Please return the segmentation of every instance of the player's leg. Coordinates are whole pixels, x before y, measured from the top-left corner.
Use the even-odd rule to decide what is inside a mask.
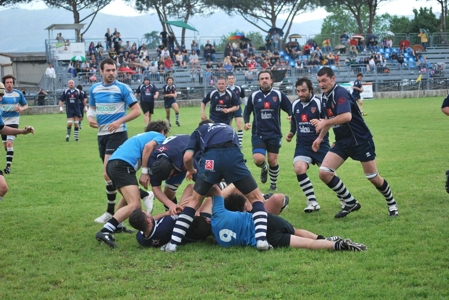
[[[394,217],[398,215],[398,209],[397,204],[394,198],[389,185],[387,181],[382,177],[378,173],[378,172],[375,160],[370,161],[361,162],[366,177],[376,188],[385,198],[388,207],[389,215]]]
[[[2,201],[3,197],[4,197],[8,190],[8,186],[4,177],[2,171],[0,171],[0,201]]]
[[[322,181],[337,194],[337,197],[345,202],[345,206],[340,212],[335,215],[336,218],[340,218],[344,217],[348,214],[353,211],[359,210],[361,206],[360,205],[347,189],[344,184],[340,179],[334,172],[343,164],[347,157],[343,151],[336,145],[326,154],[326,155],[320,167],[319,176]]]
[[[363,116],[363,102],[361,98],[360,98],[356,100],[360,109],[360,110]]]
[[[253,135],[252,138],[252,146],[253,160],[256,166],[260,168],[261,168],[261,172],[260,179],[262,183],[266,183],[267,182],[268,170],[268,165],[266,162],[266,151],[267,147],[265,143],[258,137]]]
[[[140,103],[142,111],[144,115],[144,121],[146,125],[149,124],[150,120],[149,109],[149,103],[147,102],[141,101],[141,103]]]
[[[154,113],[154,102],[153,100],[150,104],[149,102],[148,113],[148,123],[145,124],[149,124],[151,121],[152,116]]]
[[[112,180],[119,190],[123,197],[120,202],[114,215],[106,222],[101,230],[96,234],[96,238],[98,241],[102,241],[111,247],[116,247],[112,233],[117,232],[122,232],[127,229],[121,223],[128,218],[135,209],[139,209],[141,207],[140,200],[140,193],[135,171],[129,171],[134,170],[133,167],[126,162],[121,160],[108,161],[106,168],[106,172],[108,176]]]
[[[280,171],[280,167],[278,163],[278,153],[270,152],[270,150],[268,150],[268,161],[269,169],[268,171],[270,179],[270,190],[272,191],[276,191],[277,189],[277,182],[279,175]],[[273,151],[279,151],[279,149],[270,149]]]
[[[207,182],[202,179],[198,177],[196,181],[193,189],[191,198],[179,216],[176,222],[172,233],[170,242],[163,246],[160,250],[167,252],[175,252],[177,248],[181,243],[194,218],[196,210],[200,207],[205,196],[213,185],[212,183]]]
[[[175,122],[177,126],[180,126],[179,117],[179,108],[177,103],[175,101],[172,105],[172,107],[175,112]]]
[[[247,199],[251,202],[252,206],[252,216],[255,227],[255,236],[257,244],[256,246],[258,250],[263,251],[270,249],[271,247],[267,240],[267,213],[265,209],[263,195],[258,187],[256,182],[250,173],[248,176],[234,183],[235,187],[243,193]]]
[[[165,100],[164,101],[164,107],[165,109],[167,122],[168,122],[171,128],[171,124],[170,115],[171,114],[170,109],[171,106],[169,102]]]
[[[233,115],[235,119],[237,129],[237,133],[240,147],[242,148],[243,138],[243,120],[242,109],[240,105],[238,109],[238,110],[233,113]]]
[[[74,119],[74,138],[75,142],[78,142],[79,134],[79,117],[75,116]]]
[[[12,162],[14,157],[14,141],[16,137],[16,135],[8,135],[6,138],[6,166],[4,170],[3,170],[5,174],[9,174],[11,171]],[[18,128],[18,124],[13,124],[15,125],[8,125],[9,127]]]
[[[73,121],[72,117],[67,116],[67,120],[66,135],[65,141],[68,142],[70,138],[72,125]]]
[[[317,201],[312,183],[306,172],[307,172],[310,163],[312,163],[312,159],[307,156],[300,155],[297,148],[295,152],[295,157],[293,162],[294,164],[294,169],[297,179],[299,185],[305,195],[307,199],[307,207],[303,210],[308,213],[320,210],[320,206]]]

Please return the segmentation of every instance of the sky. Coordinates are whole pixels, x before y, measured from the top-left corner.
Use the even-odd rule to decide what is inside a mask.
[[[413,15],[413,8],[419,9],[419,7],[432,7],[434,12],[440,12],[440,8],[437,1],[413,0],[393,0],[379,5],[378,14],[388,13],[391,15]],[[126,16],[136,16],[141,15],[122,0],[114,0],[113,2],[104,8],[101,12],[106,14]],[[302,22],[325,18],[327,14],[324,9],[318,9],[311,13],[306,13],[295,19],[295,22]],[[47,8],[44,3],[21,5],[20,8],[31,9],[43,9]]]

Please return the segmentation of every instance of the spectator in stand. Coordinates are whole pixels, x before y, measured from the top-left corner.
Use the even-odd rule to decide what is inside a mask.
[[[160,37],[162,40],[162,44],[166,47],[168,47],[168,34],[165,30],[165,29],[164,27],[160,33]]]
[[[357,39],[357,49],[359,54],[362,54],[360,53],[364,52],[365,48],[363,44],[363,43],[362,39]]]
[[[48,94],[42,87],[37,94],[37,100],[38,106],[42,106],[45,105],[45,99]]]
[[[353,57],[357,56],[357,49],[356,45],[350,45],[349,50],[349,56]]]
[[[200,53],[200,50],[196,41],[194,40],[192,40],[191,46],[191,50],[196,52],[196,53],[199,57]]]
[[[149,55],[148,50],[147,50],[145,45],[143,45],[139,53],[139,58],[140,58],[144,60],[145,58],[149,58]]]
[[[204,48],[204,59],[207,61],[212,61],[211,54],[211,50],[207,44]]]
[[[170,56],[165,56],[164,63],[164,67],[165,71],[172,71],[174,67],[174,64]]]
[[[390,47],[388,47],[388,43],[387,38],[383,38],[381,45],[384,50],[386,50]]]
[[[389,38],[388,36],[387,41],[388,48],[392,49],[391,48],[393,47],[393,42],[390,36]]]
[[[58,33],[56,39],[57,42],[60,43],[64,43],[65,41],[64,36],[63,38],[62,33]]]
[[[426,30],[421,29],[421,31],[418,35],[419,38],[420,36],[421,44],[424,48],[424,53],[427,49],[427,44],[428,40],[427,35],[425,31]]]
[[[225,47],[224,53],[224,57],[229,56],[230,56],[233,50],[232,48],[232,44],[229,42],[228,42]]]
[[[399,66],[401,69],[404,62],[404,56],[402,52],[400,52],[398,56],[397,61],[399,64]]]
[[[196,67],[194,66],[199,67],[199,59],[197,54],[195,50],[192,49],[190,54],[189,59],[192,69],[193,69]]]
[[[174,49],[175,39],[174,33],[170,33],[167,40],[168,44],[168,48],[171,54],[172,52],[173,54]]]
[[[162,52],[164,48],[164,45],[161,43],[156,49],[157,55],[159,59],[162,55]]]
[[[326,59],[328,60],[327,64],[330,65],[334,65],[335,63],[335,57],[331,51],[328,51],[330,52],[326,55]]]
[[[124,51],[128,51],[128,53],[131,49],[131,45],[129,41],[126,41],[125,45],[121,46],[123,47]]]
[[[132,45],[129,50],[129,54],[131,55],[131,54],[135,57],[136,57],[140,54],[139,53],[137,49],[137,46],[136,45]]]
[[[181,52],[178,52],[178,54],[176,54],[176,62],[178,66],[182,68],[186,68],[187,66],[186,62],[184,61],[183,56]]]
[[[183,58],[186,63],[190,63],[189,58],[189,53],[187,49],[186,48],[182,48],[181,51],[182,56],[183,54]]]
[[[341,66],[340,65],[340,56],[337,54],[335,54],[334,57],[334,59],[336,67],[338,67],[339,70]]]
[[[96,54],[95,53],[95,46],[94,42],[90,42],[90,43],[88,47],[88,55]]]
[[[325,39],[322,44],[322,49],[324,53],[328,53],[332,51],[331,40],[329,39]]]
[[[231,72],[233,71],[233,65],[231,61],[229,56],[224,57],[223,66],[226,71]]]
[[[95,54],[98,55],[98,52],[101,52],[99,51],[104,49],[101,41],[99,41],[95,47]]]
[[[342,35],[340,35],[341,44],[345,45],[347,44],[349,40],[349,36],[347,35],[346,30],[345,32],[344,30]]]
[[[46,69],[45,75],[46,81],[46,85],[47,89],[49,89],[53,90],[56,77],[56,72],[51,63],[49,63],[47,68]]]
[[[248,69],[252,71],[254,71],[257,67],[257,63],[253,58],[252,56],[251,58],[249,58],[247,65]]]
[[[106,49],[107,51],[111,50],[112,44],[112,39],[113,37],[111,33],[110,34],[110,30],[108,27],[107,30],[104,36],[105,46],[106,44]]]
[[[270,33],[271,32],[268,32],[266,37],[265,38],[265,46],[266,50],[268,50],[272,51],[273,49],[273,38]]]
[[[156,80],[160,81],[160,74],[158,70],[157,62],[151,62],[150,67],[149,65],[148,71],[153,79],[158,79]]]
[[[162,51],[161,52],[161,57],[165,59],[166,57],[170,57],[170,53],[167,47],[164,47]]]
[[[210,51],[210,55],[213,62],[216,62],[216,50],[214,46],[211,46]]]
[[[279,50],[280,36],[278,32],[276,31],[278,30],[274,30],[273,33],[273,38],[274,50]]]
[[[118,32],[116,32],[114,38],[112,40],[115,51],[118,53],[121,47],[122,39],[120,37],[120,33]]]
[[[148,57],[149,56],[145,57],[141,63],[142,65],[143,71],[147,71],[149,68],[151,64],[148,58]]]

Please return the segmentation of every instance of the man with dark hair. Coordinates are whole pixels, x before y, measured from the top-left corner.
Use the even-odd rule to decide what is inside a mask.
[[[116,196],[116,189],[106,172],[106,166],[110,157],[119,146],[128,139],[126,123],[140,116],[141,113],[139,104],[130,87],[116,80],[117,74],[117,66],[115,61],[109,58],[104,60],[100,63],[100,71],[104,81],[90,86],[89,108],[87,114],[90,127],[94,128],[98,128],[98,144],[100,156],[102,160],[104,168],[104,177],[106,184],[106,192],[108,201],[107,210],[104,214],[94,221],[98,223],[105,223],[113,216],[114,212]],[[126,114],[126,110],[127,106],[131,108],[130,114]]]
[[[355,99],[359,106],[362,116],[366,116],[368,114],[364,113],[363,112],[363,104],[361,94],[363,92],[363,88],[362,83],[363,75],[362,73],[358,73],[357,76],[357,80],[354,81],[353,86],[353,90],[352,95],[354,99]]]
[[[272,88],[273,82],[272,72],[264,70],[258,74],[258,81],[260,86],[260,90],[253,92],[248,98],[244,113],[245,130],[252,128],[252,146],[253,160],[257,167],[261,168],[261,174],[260,178],[262,183],[266,183],[268,173],[270,176],[270,190],[277,191],[277,181],[279,174],[280,168],[278,164],[278,158],[282,137],[280,112],[282,108],[290,117],[291,111],[291,102],[283,92]],[[253,112],[254,118],[252,126],[250,122],[250,117]],[[268,151],[268,165],[266,162],[266,155]]]
[[[236,194],[231,194],[224,199],[219,190],[215,185],[210,193],[212,197],[212,211],[211,224],[213,234],[218,244],[223,247],[238,246],[255,246],[256,242],[254,238],[254,226],[252,220],[253,209],[250,214],[246,208],[246,200],[242,195]],[[353,242],[349,239],[342,239],[336,236],[326,238],[321,235],[317,235],[307,230],[294,228],[291,224],[279,216],[268,214],[267,223],[267,241],[274,247],[288,247],[314,249],[326,249],[340,251],[364,251],[368,248],[364,245]],[[238,210],[234,211],[229,210],[228,205],[231,204]]]
[[[4,94],[2,100],[2,115],[3,123],[7,126],[15,129],[19,128],[20,113],[28,108],[27,102],[23,94],[20,90],[14,89],[14,85],[17,79],[12,75],[7,75],[2,77],[2,82],[4,85]],[[4,148],[6,152],[6,166],[4,170],[3,170],[5,174],[9,174],[11,171],[11,167],[14,155],[14,150],[13,146],[16,135],[13,133],[8,135],[6,134],[2,134],[2,139]]]
[[[172,214],[176,214],[176,211],[181,208],[177,204],[176,193],[178,188],[182,183],[186,175],[187,170],[183,160],[185,148],[186,148],[190,139],[190,135],[182,134],[171,136],[165,139],[163,143],[157,146],[153,151],[148,162],[148,166],[150,177],[150,182],[154,195],[166,208]],[[161,188],[163,180],[165,184],[164,190]],[[149,209],[147,204],[148,212],[151,213],[151,209]]]
[[[184,163],[187,169],[187,173],[186,178],[190,179],[193,174],[197,175],[191,198],[181,213],[175,225],[170,242],[165,245],[161,250],[168,252],[172,252],[176,251],[177,247],[181,242],[191,224],[197,208],[202,203],[204,198],[214,184],[218,184],[224,178],[226,182],[233,183],[248,199],[253,205],[254,212],[253,217],[255,225],[255,236],[257,248],[262,251],[270,249],[270,246],[266,240],[266,212],[263,203],[263,197],[254,179],[245,164],[243,155],[240,151],[238,139],[233,128],[226,124],[222,123],[215,123],[211,120],[203,120],[192,134],[184,155]],[[198,170],[194,168],[194,155],[201,151],[202,155],[199,164]]]
[[[216,85],[216,89],[213,90],[207,93],[203,99],[201,105],[201,119],[206,120],[205,108],[208,102],[210,102],[209,118],[217,123],[221,123],[230,124],[231,119],[233,115],[233,112],[237,111],[239,107],[239,101],[235,93],[226,88],[226,79],[221,76],[217,78]]]
[[[329,148],[328,134],[325,135],[318,151],[316,152],[312,150],[312,145],[319,135],[315,132],[315,127],[309,122],[313,119],[320,119],[325,117],[325,110],[320,99],[314,95],[312,81],[308,78],[304,77],[298,79],[295,84],[298,97],[292,104],[292,114],[290,130],[286,137],[287,142],[291,141],[296,133],[297,139],[293,162],[294,168],[298,182],[307,199],[307,207],[303,210],[308,213],[320,210],[320,206],[316,198],[313,186],[306,173],[311,163],[320,166]]]
[[[178,127],[180,126],[179,119],[179,110],[178,105],[176,102],[177,95],[176,88],[173,77],[169,76],[166,79],[166,84],[163,88],[164,105],[166,113],[166,117],[169,124],[171,127],[170,118],[170,109],[173,108],[175,112],[175,116],[176,120],[175,122]]]
[[[242,121],[243,123],[242,107],[241,109],[242,102],[246,105],[247,98],[246,100],[246,98],[244,89],[240,86],[239,85],[235,85],[235,77],[233,73],[228,73],[227,76],[227,88],[234,92],[236,94],[237,98],[239,101],[239,106],[238,110],[233,113],[233,118],[234,116],[237,128],[238,139],[239,138],[240,147],[242,147],[243,137],[243,132]],[[231,121],[229,122],[232,122],[232,118]]]
[[[311,122],[319,136],[313,143],[312,147],[314,151],[319,151],[323,138],[332,126],[335,136],[335,142],[326,155],[320,167],[319,178],[337,193],[337,197],[345,202],[345,206],[335,216],[335,218],[341,218],[346,216],[351,212],[359,210],[361,206],[358,202],[346,188],[340,178],[336,176],[335,172],[349,157],[355,160],[360,161],[366,177],[384,197],[387,203],[389,216],[395,217],[398,216],[398,207],[387,181],[379,175],[376,164],[375,157],[375,148],[371,133],[364,121],[359,108],[354,99],[345,88],[341,87],[336,84],[336,77],[332,69],[324,66],[317,74],[318,83],[323,93],[322,97],[326,111],[326,119],[313,119]]]
[[[117,210],[113,216],[96,235],[97,240],[106,244],[112,248],[116,247],[114,236],[111,234],[117,230],[122,231],[123,226],[122,222],[127,219],[134,210],[141,207],[140,198],[139,182],[146,189],[148,187],[150,180],[147,167],[142,167],[142,172],[138,183],[136,173],[140,166],[140,162],[146,166],[151,153],[156,146],[164,141],[169,131],[169,125],[164,121],[156,121],[150,123],[146,126],[145,133],[136,135],[124,142],[111,156],[108,161],[106,168],[106,173],[123,197],[118,204]]]
[[[158,88],[153,84],[150,83],[150,77],[146,76],[142,84],[136,89],[135,94],[136,97],[139,97],[142,110],[144,114],[144,119],[146,126],[151,120],[151,116],[154,112],[154,101],[158,98],[159,94]]]
[[[81,116],[80,104],[84,99],[79,90],[75,88],[75,84],[74,80],[68,80],[68,88],[64,90],[59,99],[59,105],[61,114],[63,111],[63,104],[65,104],[66,108],[67,125],[66,130],[66,134],[65,141],[69,142],[72,127],[72,123],[74,123],[74,138],[75,142],[78,142],[79,134],[79,123]]]

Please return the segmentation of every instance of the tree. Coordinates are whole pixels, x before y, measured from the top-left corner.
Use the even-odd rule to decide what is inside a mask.
[[[75,30],[75,35],[78,41],[82,33],[83,35],[87,32],[96,16],[99,11],[109,4],[113,0],[44,0],[44,3],[48,6],[52,8],[60,8],[73,12],[74,24],[79,24],[88,19],[91,18],[90,22],[86,29],[82,32],[79,30]],[[92,10],[85,17],[81,18],[81,10]]]
[[[154,30],[149,33],[145,33],[143,37],[145,39],[146,43],[148,49],[152,48],[153,49],[157,48],[160,43],[159,32]]]
[[[203,0],[124,0],[129,3],[133,3],[135,9],[140,12],[155,12],[157,15],[161,24],[162,29],[172,34],[173,31],[170,25],[165,24],[164,21],[168,21],[169,17],[173,17],[179,20],[180,19],[186,23],[187,23],[192,16],[197,15],[202,15],[210,13],[209,7],[205,5]],[[181,43],[185,43],[185,35],[186,29],[182,27]],[[178,44],[177,40],[175,44]]]
[[[440,22],[432,11],[432,8],[426,8],[420,7],[419,10],[415,9],[413,9],[414,17],[411,21],[410,28],[410,32],[419,32],[419,29],[422,28],[426,29],[430,32],[435,32],[439,31]]]
[[[395,15],[396,16],[392,16],[390,20],[390,26],[389,30],[395,33],[406,33],[410,32],[411,24],[411,20],[408,18],[404,16],[399,17]]]
[[[382,2],[387,2],[391,0],[319,0],[319,4],[324,7],[329,11],[335,10],[338,7],[351,13],[357,24],[358,29],[358,33],[363,34],[369,34],[373,33],[373,26],[377,11],[378,5]],[[363,25],[364,14],[368,13],[368,20],[367,24]],[[366,13],[365,8],[367,11]]]
[[[14,7],[19,4],[24,4],[33,2],[33,0],[0,0],[0,7]]]
[[[205,3],[218,9],[222,9],[229,14],[239,14],[247,21],[264,32],[268,32],[269,29],[273,27],[280,27],[284,32],[285,36],[288,36],[294,19],[295,17],[304,12],[317,6],[318,0],[273,0],[269,1],[257,0],[205,0]],[[278,24],[278,15],[288,15],[282,25]]]

